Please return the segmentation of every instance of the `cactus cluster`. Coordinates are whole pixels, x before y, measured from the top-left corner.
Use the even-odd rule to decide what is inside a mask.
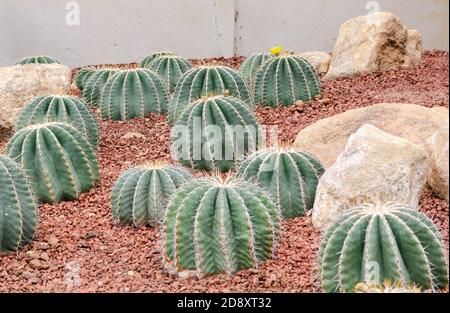
[[[48,56],[29,56],[31,57],[26,57],[16,62],[15,65],[35,64],[60,64],[60,62],[56,59],[52,57]]]
[[[111,202],[113,218],[118,220],[124,224],[132,224],[136,226],[140,226],[144,224],[156,225],[163,219],[167,202],[173,195],[178,187],[191,179],[191,175],[184,169],[174,166],[151,163],[129,169],[122,174],[114,185],[111,196]]]
[[[143,68],[149,68],[150,64],[157,58],[163,56],[175,56],[176,54],[172,52],[168,51],[159,51],[161,52],[156,52],[151,54],[147,56],[141,61],[140,66]]]
[[[98,106],[100,102],[101,97],[103,88],[110,77],[119,71],[119,69],[113,68],[103,68],[98,70],[90,74],[83,84],[83,88],[82,93],[83,97],[88,104],[92,106]]]
[[[367,285],[379,285],[386,281],[397,282],[406,287],[412,284],[426,289],[431,288],[443,288],[448,282],[448,274],[444,251],[439,231],[430,219],[416,210],[398,204],[380,204],[360,205],[342,214],[325,232],[319,251],[320,265],[319,271],[323,289],[327,292],[352,292],[357,284],[362,282]]]
[[[93,148],[97,150],[98,144],[98,126],[96,121],[89,110],[88,110],[84,101],[74,96],[50,95],[52,96],[38,96],[33,99],[23,108],[18,117],[15,125],[16,131],[34,124],[40,124],[48,122],[60,122],[70,124],[81,132],[87,139]]]
[[[155,72],[163,78],[165,82],[166,88],[170,93],[174,91],[175,87],[182,76],[185,72],[192,68],[192,65],[186,60],[178,56],[174,55],[163,55],[156,58],[145,67]]]
[[[238,175],[253,182],[268,192],[279,207],[281,211],[282,216],[286,218],[302,216],[313,207],[317,185],[320,177],[324,173],[324,169],[319,160],[309,153],[292,149],[278,148],[271,148],[258,151],[248,157],[241,165],[238,171]]]
[[[251,89],[253,89],[257,74],[258,71],[265,62],[271,59],[273,59],[274,55],[267,53],[258,53],[250,56],[246,58],[240,67],[240,71],[242,75],[246,80]]]
[[[97,160],[93,149],[83,134],[73,127],[64,123],[53,122],[31,125],[16,132],[6,146],[7,155],[22,166],[26,174],[30,179],[33,192],[38,199],[45,202],[57,203],[63,200],[74,200],[83,192],[88,190],[95,186],[99,179],[99,172]]]
[[[166,114],[168,107],[169,97],[163,81],[161,77],[153,71],[147,69],[137,68],[139,69],[120,70],[109,78],[103,88],[100,101],[100,112],[102,117],[114,120],[126,120],[134,118],[143,117],[148,113],[153,112],[159,114]]]
[[[84,85],[90,77],[96,70],[96,68],[92,66],[88,66],[90,67],[85,67],[80,69],[77,73],[75,77],[75,83],[78,89],[82,91],[84,87]]]
[[[302,58],[297,56],[283,54],[272,59],[264,63],[257,72],[255,83],[255,103],[267,106],[284,106],[293,105],[297,100],[308,101],[320,94],[320,85],[318,77],[312,65]]]
[[[243,181],[231,178],[225,180],[215,177],[208,177],[190,181],[178,189],[167,207],[163,229],[163,263],[168,270],[183,274],[202,276],[223,272],[230,275],[241,269],[255,267],[260,263],[273,257],[278,239],[280,226],[280,215],[273,202],[258,187]]]
[[[227,171],[235,165],[235,161],[243,158],[247,152],[256,150],[259,143],[259,125],[253,113],[245,102],[235,97],[222,95],[217,95],[202,98],[188,105],[183,112],[172,130],[172,151],[181,164],[197,170],[213,170]]]
[[[7,157],[0,155],[0,248],[0,252],[6,252],[17,251],[19,247],[23,246],[31,241],[35,232],[37,221],[37,207],[28,184],[26,177],[19,165]]]
[[[175,89],[169,108],[168,120],[170,124],[174,124],[186,107],[192,102],[204,96],[215,94],[223,94],[227,91],[231,95],[236,97],[247,103],[249,107],[253,107],[253,101],[247,83],[240,73],[226,66],[201,66],[193,68],[185,73],[180,79]]]

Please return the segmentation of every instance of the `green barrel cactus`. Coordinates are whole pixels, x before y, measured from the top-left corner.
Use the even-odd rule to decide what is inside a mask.
[[[246,80],[251,89],[253,89],[256,78],[257,73],[261,66],[267,61],[274,58],[273,54],[265,53],[258,53],[250,56],[246,58],[240,67],[240,71],[242,75]]]
[[[156,52],[151,54],[147,56],[141,61],[140,66],[143,68],[149,68],[150,64],[157,58],[163,56],[176,56],[176,54],[172,52],[168,51],[159,51],[161,52]]]
[[[215,94],[222,94],[227,93],[240,99],[247,103],[249,107],[253,107],[253,101],[247,83],[240,73],[230,68],[223,66],[200,66],[187,71],[180,79],[175,89],[169,108],[168,120],[170,124],[174,124],[185,108],[188,104],[204,96]]]
[[[17,61],[16,64],[16,65],[35,64],[60,64],[60,62],[56,59],[52,57],[48,56],[29,56]]]
[[[302,58],[294,55],[283,55],[274,58],[264,63],[258,71],[255,82],[255,103],[267,106],[284,106],[293,105],[297,100],[308,101],[321,94],[319,79],[312,65]]]
[[[238,171],[238,175],[245,179],[253,182],[268,192],[279,207],[284,218],[288,218],[300,216],[304,216],[307,211],[313,207],[317,185],[320,177],[324,173],[324,169],[319,160],[309,153],[292,149],[282,149],[266,149],[260,150],[249,156],[241,165]]]
[[[381,285],[386,281],[407,287],[413,284],[424,289],[445,287],[448,282],[448,275],[444,249],[438,229],[429,218],[417,211],[403,205],[388,204],[360,205],[342,214],[325,232],[319,252],[320,267],[319,271],[324,291],[329,292],[353,292],[357,283],[363,283],[367,285]]]
[[[94,187],[99,180],[99,172],[98,163],[93,149],[83,134],[74,127],[64,123],[52,122],[53,123],[36,124],[22,129],[15,133],[6,146],[7,155],[14,160],[21,164],[31,183],[33,192],[38,199],[44,202],[56,203],[65,200],[73,200],[78,198],[80,194]]]
[[[169,98],[164,82],[160,76],[151,70],[139,68],[138,69],[122,70],[118,72],[109,78],[102,91],[100,103],[100,112],[102,117],[114,120],[126,120],[134,118],[142,117],[151,112],[159,114],[163,114],[167,113]]]
[[[144,224],[157,225],[163,218],[168,201],[173,195],[178,187],[191,179],[191,175],[183,169],[175,166],[163,165],[152,163],[129,169],[122,174],[114,185],[111,196],[111,201],[113,218],[118,220],[124,224],[132,224],[136,226],[140,226]]]
[[[7,252],[16,251],[22,246],[30,242],[33,238],[35,232],[37,221],[37,206],[26,178],[22,170],[17,163],[4,156],[0,155],[0,248],[0,252]]]
[[[272,258],[275,254],[280,228],[280,215],[274,204],[266,194],[255,185],[233,178],[223,179],[216,177],[205,177],[188,182],[178,189],[169,203],[166,212],[162,236],[162,248],[163,262],[167,270],[183,275],[196,275],[200,277],[223,272],[230,275],[242,269],[256,267],[260,263]]]
[[[152,70],[158,74],[164,79],[167,89],[170,93],[174,91],[175,87],[183,74],[187,71],[192,68],[192,65],[186,60],[182,58],[175,55],[164,55],[154,59],[147,67],[147,68]]]
[[[182,165],[189,166],[196,170],[210,170],[229,171],[234,165],[236,160],[240,160],[249,152],[255,151],[260,141],[259,125],[253,113],[245,102],[232,96],[216,95],[218,96],[203,97],[187,106],[172,130],[172,147],[173,155]]]
[[[102,68],[104,69],[99,69],[90,75],[90,76],[84,83],[82,93],[84,99],[89,105],[94,106],[98,106],[100,102],[102,90],[106,83],[109,77],[110,77],[119,71],[119,69],[113,68]]]
[[[84,85],[91,76],[97,69],[95,67],[91,66],[87,67],[85,67],[80,69],[77,73],[75,77],[75,83],[78,89],[82,91],[84,87]]]
[[[79,98],[74,96],[54,95],[50,96],[38,96],[31,100],[21,111],[16,121],[16,131],[34,124],[40,124],[48,122],[63,122],[71,125],[80,131],[87,139],[93,148],[97,150],[98,144],[98,126],[96,120],[86,106],[85,102]]]

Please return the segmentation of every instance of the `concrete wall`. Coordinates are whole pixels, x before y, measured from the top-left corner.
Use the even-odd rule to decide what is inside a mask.
[[[367,14],[372,10],[390,11],[398,15],[409,28],[416,28],[423,34],[425,48],[448,50],[449,0],[381,0],[377,1],[355,0],[126,0],[80,0],[76,1],[56,0],[0,0],[0,66],[6,66],[27,55],[46,54],[53,56],[70,66],[104,63],[124,63],[141,60],[149,52],[159,50],[170,50],[188,58],[220,56],[245,55],[266,49],[276,44],[281,44],[286,48],[298,51],[319,50],[332,51],[340,24],[351,17]],[[79,25],[69,25],[77,9],[72,6],[73,2],[79,5]]]

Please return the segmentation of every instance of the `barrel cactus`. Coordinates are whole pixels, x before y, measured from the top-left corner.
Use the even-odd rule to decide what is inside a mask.
[[[308,101],[321,93],[319,80],[313,66],[304,59],[300,57],[292,55],[281,55],[270,60],[264,63],[258,71],[255,82],[255,103],[262,104],[265,106],[275,106],[282,105],[284,106],[293,105],[297,100]]]
[[[253,102],[247,83],[240,73],[230,68],[223,66],[200,66],[187,71],[180,79],[177,85],[171,102],[169,108],[169,112],[168,119],[170,124],[174,124],[188,104],[204,96],[212,94],[222,94],[228,92],[246,103],[252,108]]]
[[[380,204],[360,205],[342,214],[325,232],[319,253],[320,265],[320,273],[323,289],[327,292],[352,292],[358,283],[363,283],[367,285],[381,285],[385,280],[394,283],[398,283],[405,287],[413,284],[424,289],[445,287],[448,282],[448,275],[445,254],[439,232],[434,223],[423,214],[413,209],[397,204]]]
[[[274,204],[267,195],[256,186],[234,178],[223,179],[216,177],[205,177],[188,182],[178,189],[169,203],[166,212],[162,237],[163,263],[170,272],[175,272],[181,275],[196,275],[200,277],[217,273],[224,272],[230,275],[239,270],[257,266],[259,263],[274,257],[279,234],[280,226],[280,215]]]
[[[60,62],[56,59],[52,57],[48,56],[29,56],[17,61],[16,64],[16,65],[35,64],[60,64]]]
[[[104,68],[98,70],[91,74],[89,78],[84,82],[83,87],[82,93],[83,97],[88,104],[92,106],[98,106],[101,98],[101,94],[102,90],[108,79],[110,77],[119,71],[119,69],[113,68]]]
[[[125,224],[131,224],[138,226],[145,224],[155,225],[163,219],[166,206],[170,197],[173,195],[177,188],[189,180],[191,176],[188,172],[179,167],[154,163],[151,163],[129,169],[122,174],[114,185],[111,196],[111,201],[113,218]]]
[[[271,59],[273,59],[274,55],[267,53],[258,53],[250,56],[246,58],[240,67],[240,71],[242,75],[246,80],[250,87],[251,88],[253,88],[257,73],[261,66],[267,61]]]
[[[137,69],[121,70],[109,78],[102,91],[100,103],[100,111],[102,117],[114,120],[126,120],[134,118],[143,117],[148,113],[153,112],[159,114],[163,114],[167,113],[169,97],[163,81],[161,77],[153,71],[146,69],[139,68]]]
[[[26,178],[19,165],[7,157],[0,155],[0,248],[0,252],[5,252],[16,251],[22,246],[30,242],[34,235],[37,222],[37,206],[32,194]]]
[[[282,216],[286,218],[302,216],[313,207],[316,190],[320,176],[324,173],[324,169],[319,160],[309,153],[288,148],[273,148],[260,150],[249,156],[241,165],[237,174],[247,180],[252,181],[265,190],[272,196],[274,201],[280,208]]]
[[[175,55],[164,55],[154,59],[151,63],[148,64],[147,68],[152,70],[161,76],[165,80],[166,87],[169,92],[173,92],[177,83],[183,74],[187,71],[192,68],[192,65],[186,60],[182,58]]]
[[[64,123],[52,122],[51,123],[37,124],[24,128],[15,133],[6,146],[7,155],[14,160],[21,164],[25,172],[31,181],[33,192],[41,201],[55,203],[65,200],[77,199],[81,193],[94,187],[99,180],[99,172],[97,160],[93,149],[85,137],[74,127]]]
[[[73,126],[81,132],[87,139],[93,148],[97,150],[98,144],[98,126],[96,121],[89,110],[88,110],[84,101],[77,97],[73,96],[52,95],[50,96],[38,96],[31,100],[21,111],[16,121],[16,131],[28,126],[35,124],[40,124],[48,122],[61,122],[69,124]]]
[[[143,68],[149,68],[150,64],[157,58],[163,56],[171,56],[171,55],[175,56],[176,54],[172,52],[168,51],[159,51],[161,52],[156,52],[151,54],[147,56],[141,61],[140,66]]]
[[[176,159],[182,164],[197,170],[213,170],[227,171],[233,167],[236,160],[243,159],[245,154],[256,149],[259,142],[259,125],[254,115],[246,103],[239,99],[231,96],[217,95],[216,96],[204,97],[187,106],[172,130],[172,150]]]
[[[85,67],[80,69],[77,73],[75,77],[75,83],[78,89],[82,91],[84,86],[84,85],[91,76],[96,70],[96,68],[92,66],[88,66],[90,67]]]

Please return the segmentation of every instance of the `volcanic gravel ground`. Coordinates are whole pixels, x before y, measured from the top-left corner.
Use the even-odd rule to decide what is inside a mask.
[[[310,216],[302,217],[283,221],[283,231],[276,259],[265,262],[259,268],[240,271],[233,276],[217,275],[198,280],[194,278],[183,279],[167,274],[160,261],[160,231],[155,228],[145,227],[140,229],[113,224],[109,200],[111,187],[122,171],[134,165],[151,160],[170,160],[169,149],[170,129],[164,116],[149,115],[145,118],[122,122],[113,122],[98,119],[101,129],[101,143],[98,153],[101,170],[101,182],[98,187],[82,195],[79,200],[52,205],[44,204],[39,209],[40,220],[34,242],[16,253],[0,255],[0,292],[24,291],[129,292],[141,291],[154,292],[317,292],[321,291],[317,273],[317,256],[321,233],[313,228]],[[429,106],[448,106],[448,53],[435,51],[426,53],[421,64],[413,69],[394,70],[323,82],[323,95],[319,99],[286,108],[257,108],[257,117],[262,124],[278,126],[282,140],[292,141],[299,130],[322,118],[354,108],[381,102],[409,102]],[[438,199],[427,188],[421,197],[420,210],[429,216],[440,228],[448,255],[449,213],[448,203]],[[238,67],[244,58],[237,57],[230,59],[212,59],[216,63]],[[143,134],[143,138],[121,139],[126,132],[137,132]],[[196,66],[212,60],[192,60]],[[73,90],[72,94],[79,94],[78,90]],[[121,67],[135,67],[135,64]],[[0,145],[5,146],[5,138]]]

